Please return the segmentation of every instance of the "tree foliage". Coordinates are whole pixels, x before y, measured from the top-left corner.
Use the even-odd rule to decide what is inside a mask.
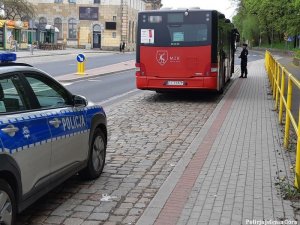
[[[30,17],[30,18],[34,17],[35,13],[35,9],[32,3],[31,3],[26,0],[0,0],[0,10],[4,12],[4,16],[2,16],[2,19],[8,19],[13,20],[20,19],[24,17]]]
[[[294,38],[296,46],[297,37],[300,33],[300,0],[232,0],[237,6],[237,14],[234,16],[233,21],[235,25],[240,31],[242,38],[245,40],[251,41],[253,45],[259,43],[259,39],[262,38],[266,42],[270,44],[273,42],[280,42],[284,41],[284,38],[288,36]]]

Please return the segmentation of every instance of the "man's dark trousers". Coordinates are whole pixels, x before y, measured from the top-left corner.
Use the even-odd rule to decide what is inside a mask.
[[[241,63],[241,74],[242,78],[244,75],[244,73],[246,78],[248,73],[247,68],[247,60],[242,60]]]

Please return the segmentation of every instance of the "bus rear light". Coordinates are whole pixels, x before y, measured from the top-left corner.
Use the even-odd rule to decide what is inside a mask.
[[[135,64],[136,68],[136,76],[140,76],[141,74],[141,70],[140,63],[137,63]]]
[[[218,72],[218,68],[211,68],[211,73],[215,73]]]
[[[211,73],[217,73],[218,71],[218,63],[212,63],[211,66]]]
[[[210,72],[210,76],[215,77],[217,77],[218,71],[218,63],[212,63],[211,66]]]
[[[140,64],[138,63],[135,64],[136,68],[136,72],[140,72],[141,68],[140,70]]]

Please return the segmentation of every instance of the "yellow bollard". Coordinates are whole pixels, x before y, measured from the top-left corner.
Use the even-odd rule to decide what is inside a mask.
[[[292,101],[292,81],[289,76],[288,80],[288,84],[287,101],[286,117],[285,126],[285,132],[284,143],[284,147],[287,148],[289,144],[289,138],[290,122],[290,117],[289,113],[291,109]]]
[[[77,65],[77,74],[80,74],[81,72],[81,64],[83,63],[78,62]]]
[[[83,68],[84,62],[78,62],[77,65],[77,73],[75,74],[80,75],[84,75],[85,73],[84,72],[84,68],[83,70],[84,66]]]
[[[281,86],[280,102],[279,111],[279,123],[282,124],[283,116],[283,101],[285,90],[285,74],[284,67],[282,67],[282,71]]]
[[[82,54],[78,54],[77,59],[77,73],[75,74],[80,75],[86,75],[85,70],[85,56]]]
[[[299,110],[298,125],[298,133],[297,146],[296,157],[295,174],[295,187],[298,189],[300,189],[299,184],[300,186],[300,108],[299,106]]]

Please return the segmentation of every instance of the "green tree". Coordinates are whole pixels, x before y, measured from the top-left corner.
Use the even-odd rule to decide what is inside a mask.
[[[232,0],[237,6],[237,13],[233,20],[234,23],[240,31],[245,39],[250,40],[255,40],[253,44],[257,44],[257,29],[259,33],[259,37],[262,33],[265,41],[266,40],[268,44],[275,42],[279,42],[283,41],[286,35],[291,36],[297,36],[300,32],[300,0]],[[296,44],[296,39],[295,40],[295,46]]]
[[[34,17],[35,13],[35,9],[32,3],[31,3],[26,0],[0,0],[0,11],[1,9],[4,13],[4,16],[2,16],[2,19],[9,19],[13,20],[20,19],[24,17],[30,17],[30,18]]]
[[[259,43],[260,29],[259,31],[258,26],[259,22],[256,16],[252,15],[247,15],[244,19],[243,21],[243,25],[242,25],[244,29],[243,30],[242,36],[246,39],[250,41],[252,45],[258,45]]]

